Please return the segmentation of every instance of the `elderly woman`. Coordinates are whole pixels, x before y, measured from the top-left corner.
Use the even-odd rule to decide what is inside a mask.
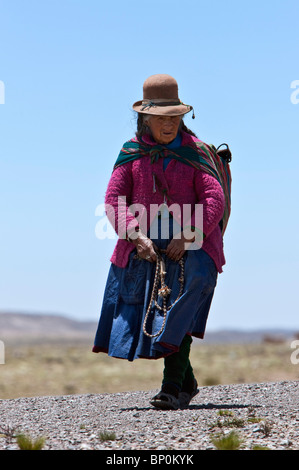
[[[223,248],[223,237],[230,211],[230,174],[228,164],[222,160],[214,147],[206,146],[184,125],[183,116],[194,108],[179,101],[177,81],[168,75],[153,75],[146,80],[143,86],[143,100],[135,103],[132,108],[138,113],[136,137],[125,143],[114,166],[107,190],[105,201],[107,215],[119,237],[113,253],[93,350],[131,361],[138,358],[156,359],[165,358],[161,391],[150,402],[156,408],[173,409],[187,406],[198,391],[197,384],[189,358],[192,336],[203,338],[218,275],[225,263]]]

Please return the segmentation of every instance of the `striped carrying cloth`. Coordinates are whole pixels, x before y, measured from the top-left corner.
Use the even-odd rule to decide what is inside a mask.
[[[231,154],[228,145],[226,150],[219,150],[222,145],[217,149],[212,145],[208,145],[200,141],[193,141],[185,145],[172,149],[167,148],[162,145],[149,145],[137,138],[133,138],[124,144],[115,163],[113,170],[123,164],[145,156],[150,156],[152,163],[162,157],[170,157],[175,159],[200,170],[207,173],[217,179],[223,190],[225,198],[225,206],[223,218],[220,224],[223,236],[227,227],[231,211],[231,174],[229,164],[231,160]]]

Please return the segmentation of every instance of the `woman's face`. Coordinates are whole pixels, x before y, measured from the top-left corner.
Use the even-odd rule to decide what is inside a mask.
[[[152,115],[147,119],[147,124],[151,131],[153,137],[156,142],[160,144],[168,144],[176,138],[180,124],[181,120],[181,116],[156,116]]]

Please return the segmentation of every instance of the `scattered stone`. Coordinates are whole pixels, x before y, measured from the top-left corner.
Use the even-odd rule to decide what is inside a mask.
[[[218,434],[228,435],[233,429],[239,435],[242,442],[241,449],[250,450],[256,446],[276,450],[299,450],[299,382],[283,382],[260,384],[236,384],[200,387],[200,392],[192,401],[188,409],[172,411],[158,410],[152,407],[149,402],[151,398],[158,391],[146,391],[96,395],[96,394],[23,398],[7,400],[0,400],[0,428],[5,429],[8,425],[35,438],[46,436],[44,450],[207,450],[216,449],[211,440]],[[14,450],[18,448],[15,439],[9,439],[0,431],[0,450]],[[100,439],[100,433],[106,433],[107,439]]]

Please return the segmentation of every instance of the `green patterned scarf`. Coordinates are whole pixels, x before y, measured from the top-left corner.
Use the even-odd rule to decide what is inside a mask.
[[[149,145],[133,137],[130,141],[126,142],[120,152],[113,169],[114,170],[121,165],[139,158],[149,155],[152,163],[156,161],[161,157],[165,157],[169,156],[183,163],[203,171],[217,179],[223,190],[225,198],[225,208],[223,218],[221,224],[222,235],[225,232],[228,222],[231,210],[231,175],[229,165],[230,158],[222,158],[223,151],[218,150],[221,146],[217,149],[212,145],[208,145],[200,141],[193,141],[188,144],[172,149],[167,148],[162,145]],[[230,152],[228,148],[229,156]]]

